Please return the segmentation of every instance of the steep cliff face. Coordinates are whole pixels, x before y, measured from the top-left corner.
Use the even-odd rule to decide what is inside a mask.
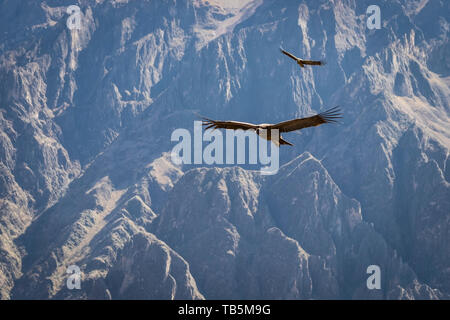
[[[0,298],[186,298],[366,298],[413,299],[448,298],[450,293],[450,219],[450,182],[449,55],[447,1],[388,1],[380,3],[382,26],[377,31],[366,28],[366,10],[371,1],[210,1],[77,1],[82,11],[81,30],[69,30],[66,25],[68,1],[6,1],[0,3],[0,260]],[[286,134],[295,147],[281,149],[280,158],[283,166],[275,176],[263,177],[251,167],[176,166],[170,161],[171,133],[176,128],[192,129],[195,114],[253,122],[275,122],[310,114],[338,104],[345,114],[342,123]],[[279,52],[279,45],[301,57],[327,60],[327,66],[301,69]],[[74,263],[83,270],[82,290],[68,290],[66,268]],[[382,274],[382,290],[366,289],[366,267],[379,264]]]
[[[308,153],[304,153],[284,166],[276,176],[263,179],[259,173],[246,171],[238,168],[224,169],[194,169],[185,174],[170,193],[167,206],[162,210],[155,233],[189,261],[193,275],[205,296],[212,298],[250,298],[255,297],[268,299],[331,298],[341,297],[346,298],[439,298],[442,294],[419,281],[413,270],[397,254],[374,228],[362,220],[360,203],[344,195],[320,162]],[[378,265],[386,273],[382,286],[383,290],[372,292],[366,288],[366,270],[369,265]]]

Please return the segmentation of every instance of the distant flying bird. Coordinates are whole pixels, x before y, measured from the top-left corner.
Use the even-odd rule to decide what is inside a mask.
[[[281,52],[283,53],[297,62],[297,63],[300,67],[304,68],[304,65],[324,65],[325,63],[325,61],[324,61],[304,60],[299,58],[288,52],[280,48]]]
[[[282,138],[280,133],[278,141],[273,140],[271,136],[271,129],[278,129],[279,133],[284,132],[288,132],[302,129],[304,128],[318,126],[325,123],[336,123],[338,118],[342,118],[339,107],[335,107],[326,111],[310,117],[293,119],[275,124],[253,124],[244,122],[232,121],[217,121],[202,117],[205,130],[211,129],[227,129],[236,130],[240,129],[245,130],[253,130],[261,137],[269,141],[274,142],[276,146],[283,145],[289,145],[294,145]],[[265,131],[266,136],[263,135]]]

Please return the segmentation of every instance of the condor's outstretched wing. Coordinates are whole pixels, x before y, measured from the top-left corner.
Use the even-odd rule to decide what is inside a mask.
[[[282,53],[283,53],[294,60],[298,61],[300,59],[298,58],[292,54],[286,51],[281,48],[280,49]]]
[[[203,124],[203,126],[206,126],[205,129],[206,130],[211,128],[216,129],[222,129],[220,128],[227,129],[237,130],[240,129],[245,130],[249,130],[251,129],[256,130],[258,126],[250,123],[234,121],[219,121],[213,120],[206,118],[201,118],[204,119]]]
[[[311,117],[301,118],[290,120],[276,124],[272,125],[267,129],[279,129],[280,132],[288,132],[298,130],[309,127],[317,126],[326,123],[336,123],[338,118],[342,118],[339,107],[335,107]]]
[[[326,62],[322,60],[318,61],[310,60],[306,60],[300,59],[301,63],[302,63],[306,65],[325,65],[326,63]]]

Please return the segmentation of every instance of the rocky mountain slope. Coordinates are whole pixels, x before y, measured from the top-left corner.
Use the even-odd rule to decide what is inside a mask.
[[[341,0],[329,1],[135,1],[129,0],[65,1],[4,0],[0,5],[0,278],[1,299],[153,299],[202,299],[243,298],[298,299],[317,298],[448,299],[450,295],[450,118],[448,17],[449,3],[443,0],[385,1],[380,3],[382,27],[371,30],[366,27],[368,1]],[[255,166],[174,165],[171,161],[171,134],[177,127],[192,130],[196,113],[214,118],[258,122],[276,122],[317,112],[338,104],[345,114],[341,125],[325,126],[288,134],[295,147],[280,149],[281,168],[275,176],[262,176]],[[301,69],[278,51],[280,45],[300,57],[328,60],[326,67]],[[81,30],[68,30],[66,7],[75,3],[82,9]],[[81,290],[68,290],[66,267],[77,264],[82,271]],[[368,265],[381,266],[381,291],[366,288]]]

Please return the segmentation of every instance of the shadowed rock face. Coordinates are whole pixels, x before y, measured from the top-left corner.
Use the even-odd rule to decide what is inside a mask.
[[[203,296],[198,292],[195,281],[189,272],[188,263],[161,241],[157,240],[154,236],[140,233],[133,237],[118,258],[118,262],[108,274],[106,278],[106,282],[110,288],[112,298],[127,299],[203,299]]]
[[[79,1],[83,15],[81,31],[66,28],[68,1],[9,1],[0,3],[0,261],[0,298],[5,299],[147,299],[258,298],[281,299],[333,298],[434,299],[450,298],[450,220],[450,169],[448,17],[449,4],[445,1],[381,3],[382,27],[379,31],[366,29],[366,10],[371,1],[307,1],[303,3],[276,1],[243,1],[235,6],[218,1]],[[326,125],[285,136],[295,147],[281,148],[280,157],[283,166],[275,176],[262,177],[253,167],[176,166],[170,160],[172,130],[180,127],[191,130],[195,112],[213,118],[265,123],[313,114],[339,103],[345,114],[342,125]],[[327,60],[327,66],[302,69],[278,52],[279,45],[300,57]],[[72,264],[81,267],[82,290],[68,290],[66,268]],[[378,265],[381,270],[381,290],[367,290],[367,266]]]
[[[133,235],[118,254],[114,266],[105,273],[101,274],[100,270],[104,269],[103,257],[97,257],[93,260],[97,263],[88,263],[85,270],[86,278],[82,278],[83,289],[79,291],[62,287],[55,297],[57,299],[176,299],[204,299],[203,295],[198,291],[195,281],[190,273],[188,263],[164,243],[151,234],[142,231]]]
[[[200,289],[207,297],[218,298],[244,299],[254,297],[268,299],[337,298],[439,298],[441,293],[419,282],[413,270],[403,262],[375,229],[362,220],[360,204],[344,195],[320,162],[308,153],[304,153],[281,168],[277,175],[263,178],[256,172],[245,171],[239,168],[223,169],[195,169],[188,172],[182,177],[170,193],[167,206],[162,210],[155,233],[189,261],[193,275]],[[371,264],[379,265],[388,275],[382,283],[383,290],[374,293],[366,288],[366,268]],[[424,289],[413,289],[416,285]]]

